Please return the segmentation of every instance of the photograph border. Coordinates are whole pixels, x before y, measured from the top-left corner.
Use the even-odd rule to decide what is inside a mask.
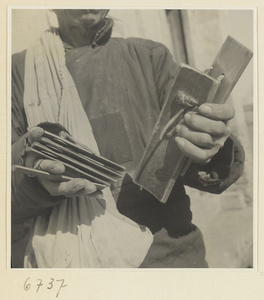
[[[7,155],[6,170],[1,176],[4,180],[6,188],[4,186],[5,196],[5,204],[1,203],[0,209],[4,208],[7,217],[3,216],[2,220],[6,220],[0,227],[0,237],[4,237],[5,243],[0,248],[0,254],[6,267],[0,272],[0,276],[12,284],[4,289],[4,295],[18,295],[24,299],[44,299],[57,297],[53,292],[48,291],[37,294],[30,291],[26,292],[21,285],[28,277],[35,281],[40,277],[49,282],[49,278],[60,280],[62,275],[72,288],[70,291],[65,289],[62,299],[71,299],[76,293],[87,292],[87,285],[91,291],[91,295],[97,299],[118,299],[125,295],[129,295],[130,299],[141,298],[153,296],[153,299],[177,299],[189,299],[193,296],[201,297],[211,295],[216,299],[228,299],[228,295],[233,295],[234,299],[247,299],[246,296],[256,297],[260,297],[262,292],[261,285],[264,281],[263,259],[260,258],[264,248],[260,246],[261,236],[260,224],[263,224],[261,211],[263,207],[259,200],[262,193],[259,183],[262,175],[259,168],[261,160],[261,152],[263,141],[259,135],[261,123],[259,115],[263,107],[259,99],[263,94],[262,87],[258,84],[263,75],[262,68],[259,64],[264,61],[259,49],[264,50],[259,27],[263,22],[263,5],[257,4],[261,1],[241,1],[241,6],[228,7],[219,5],[219,0],[213,9],[254,9],[254,20],[256,36],[254,40],[254,99],[253,103],[254,125],[254,152],[253,156],[254,166],[254,192],[254,269],[209,269],[205,270],[185,269],[142,269],[138,270],[124,269],[58,270],[28,270],[10,269],[10,262],[10,205],[10,167],[11,160],[10,149],[11,130],[9,126],[10,122],[10,102],[6,101],[9,105],[4,106],[8,117],[6,122],[1,122],[1,128],[7,141],[5,150],[1,149]],[[143,3],[143,8],[139,5],[123,7],[119,5],[103,5],[114,9],[150,9],[162,9],[166,8],[177,9],[212,9],[212,6],[187,6],[175,7],[170,0],[160,7],[158,1],[153,1],[156,5],[149,7],[145,1],[139,1]],[[14,1],[9,6],[10,0],[0,6],[5,8],[10,19],[10,9],[27,8],[38,9],[50,7],[55,8],[65,5],[54,6],[50,5],[45,6],[23,5],[13,5]],[[6,76],[10,71],[11,46],[5,39],[7,50],[1,64],[5,61],[7,73],[1,71],[1,77],[6,83]],[[112,276],[110,285],[103,291],[99,290],[102,282],[109,280]],[[10,99],[11,83],[7,82],[7,91],[0,93],[8,96],[4,99]],[[230,290],[230,294],[222,293],[221,283],[225,283]],[[84,283],[78,280],[80,273],[86,275],[88,279]],[[210,281],[210,288],[202,281],[201,276]],[[5,32],[10,41],[11,30],[9,26]],[[182,285],[180,290],[174,288],[179,279]],[[240,282],[247,282],[249,286],[246,291]],[[249,293],[256,284],[256,296]],[[206,287],[206,291],[199,291],[199,287]],[[235,294],[235,287],[240,287],[240,291]],[[68,6],[65,8],[75,8],[77,4]],[[189,287],[196,281],[192,291]],[[16,287],[11,282],[20,282]],[[158,289],[159,285],[169,290]],[[136,291],[130,288],[143,288]],[[234,276],[240,277],[237,282]],[[125,273],[128,278],[123,278]],[[233,281],[235,286],[230,286]],[[77,5],[81,7],[85,3]],[[262,13],[260,23],[260,11]],[[220,293],[214,293],[214,289]],[[85,5],[90,6],[86,1]],[[10,20],[5,24],[10,24]],[[25,1],[31,3],[32,1]]]

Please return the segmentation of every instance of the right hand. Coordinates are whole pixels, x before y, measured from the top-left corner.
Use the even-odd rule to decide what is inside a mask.
[[[95,185],[89,181],[85,179],[79,178],[74,178],[67,182],[60,182],[38,178],[39,181],[48,192],[53,196],[59,196],[63,195],[66,197],[74,197],[87,195],[99,197],[98,196],[102,195],[102,192],[98,191]],[[45,159],[39,159],[33,152],[27,152],[25,159],[25,166],[33,168],[37,163],[38,165],[37,169],[45,171],[54,174],[62,174],[65,170],[65,166],[61,162]],[[41,127],[34,127],[29,130],[28,141],[30,145],[35,141],[38,141],[41,136],[43,135],[44,131]]]

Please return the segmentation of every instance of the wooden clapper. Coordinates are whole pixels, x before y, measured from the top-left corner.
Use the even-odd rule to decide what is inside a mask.
[[[155,196],[162,204],[166,202],[178,177],[185,174],[190,165],[190,161],[178,148],[173,138],[169,138],[174,135],[174,129],[178,122],[180,122],[185,113],[206,102],[221,103],[225,102],[240,77],[254,54],[251,51],[231,37],[228,36],[216,57],[211,67],[203,73],[185,64],[181,64],[178,69],[175,81],[170,94],[165,102],[155,126],[150,139],[146,147],[141,161],[133,180],[137,184]]]

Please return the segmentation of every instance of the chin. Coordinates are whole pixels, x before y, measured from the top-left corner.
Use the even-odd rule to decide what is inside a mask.
[[[88,14],[84,14],[80,19],[80,23],[84,28],[95,29],[99,28],[103,23],[105,18],[106,14],[101,13],[103,12],[97,13],[91,13],[89,12]]]
[[[66,21],[69,25],[73,27],[77,27],[80,25],[85,29],[96,29],[100,27],[103,23],[104,18],[105,18],[108,13],[109,10],[97,9],[67,9],[65,10],[54,10],[55,12],[57,11],[57,15],[60,19],[61,16],[63,19],[66,15]]]

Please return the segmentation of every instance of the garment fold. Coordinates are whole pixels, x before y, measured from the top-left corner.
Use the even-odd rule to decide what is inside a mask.
[[[147,227],[141,226],[119,213],[109,187],[103,191],[103,200],[88,196],[65,199],[61,204],[54,206],[49,220],[38,217],[35,226],[31,244],[28,249],[28,253],[34,252],[34,255],[27,255],[25,261],[25,268],[36,264],[40,268],[79,268],[114,267],[123,268],[137,267],[142,263],[153,240],[152,234]],[[29,127],[30,128],[42,122],[57,122],[64,126],[73,136],[77,140],[99,154],[98,146],[94,137],[91,126],[83,107],[73,80],[65,64],[65,55],[62,41],[59,36],[48,31],[42,34],[42,38],[27,51],[25,67],[25,77],[24,106]],[[36,262],[31,261],[35,258]]]

